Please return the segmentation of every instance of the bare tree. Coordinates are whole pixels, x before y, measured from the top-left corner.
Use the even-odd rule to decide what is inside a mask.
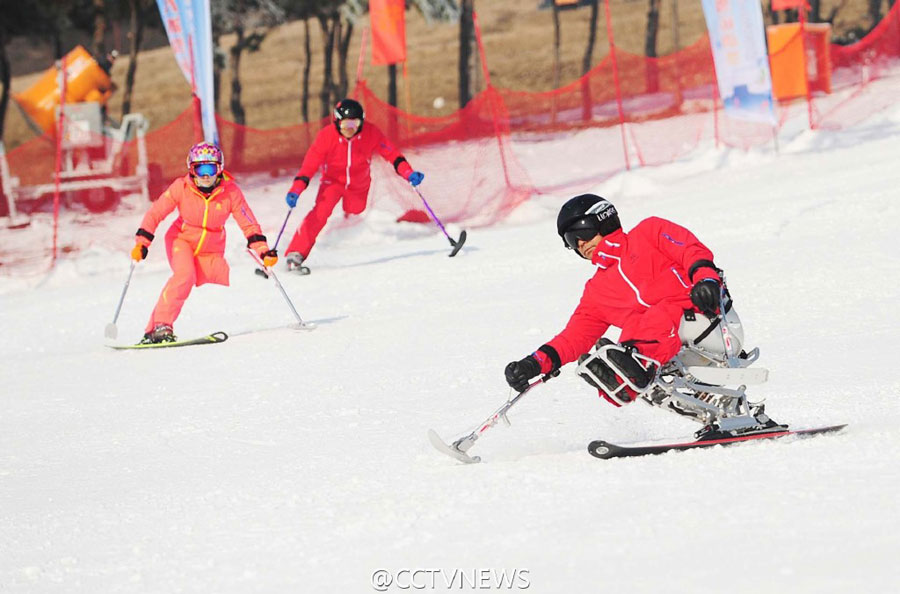
[[[659,12],[661,0],[649,0],[648,6],[647,21],[645,36],[645,56],[652,58],[657,57],[657,43],[659,27]],[[651,60],[647,64],[646,77],[647,75],[647,92],[655,92],[659,90],[659,75],[656,62]]]
[[[320,117],[325,117],[330,113],[332,105],[336,102],[337,88],[334,78],[332,61],[336,34],[335,28],[340,14],[317,14],[323,37],[323,78],[320,93]]]
[[[94,22],[92,40],[92,50],[95,56],[102,57],[106,55],[106,48],[105,39],[107,27],[106,4],[105,0],[93,0],[94,18]]]
[[[582,100],[582,120],[589,121],[592,117],[592,96],[590,82],[586,76],[592,66],[593,54],[596,41],[596,35],[599,12],[599,0],[592,0],[589,21],[588,40],[582,62],[582,80],[581,84]]]
[[[474,8],[474,0],[461,0],[461,11],[459,19],[459,104],[460,108],[464,108],[475,95],[474,80],[476,49],[476,43],[473,18]]]
[[[213,38],[217,48],[222,34],[235,33],[236,41],[229,51],[231,66],[231,95],[229,105],[235,122],[242,125],[246,124],[246,115],[242,103],[242,86],[240,78],[240,69],[241,59],[245,51],[253,52],[259,50],[262,42],[272,27],[284,21],[284,12],[281,6],[272,0],[224,0],[211,3]]]
[[[126,76],[122,107],[122,117],[130,113],[139,52],[143,38],[146,13],[150,6],[156,7],[155,3],[151,4],[149,0],[128,0],[130,27],[128,35],[129,43],[129,62]]]
[[[310,35],[309,19],[304,17],[304,51],[306,59],[304,64],[302,80],[302,93],[301,108],[304,123],[309,121],[309,90],[310,74],[312,61]]]
[[[557,90],[560,86],[561,76],[561,67],[560,63],[561,59],[560,53],[561,47],[561,27],[559,15],[559,7],[557,3],[553,1],[552,10],[552,16],[554,29],[553,52],[552,87]]]
[[[53,41],[57,59],[61,54],[61,47],[59,41],[59,30],[70,23],[63,10],[59,5],[42,2],[38,0],[18,0],[4,7],[2,18],[0,18],[0,82],[2,89],[0,96],[0,140],[2,140],[5,129],[5,120],[10,100],[11,66],[7,52],[7,45],[14,36],[49,35]]]
[[[9,102],[10,94],[11,74],[9,58],[6,50],[7,40],[7,32],[4,26],[0,25],[0,85],[2,85],[2,94],[0,94],[0,141],[2,141],[5,124],[5,117]]]
[[[874,28],[882,18],[881,11],[882,0],[867,0],[868,15],[870,20],[870,27]]]

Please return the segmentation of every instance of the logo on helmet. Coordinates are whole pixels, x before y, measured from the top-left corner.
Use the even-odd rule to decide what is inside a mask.
[[[600,221],[602,221],[612,216],[616,216],[617,212],[614,206],[606,200],[601,200],[587,209],[584,214],[592,214],[597,215]]]

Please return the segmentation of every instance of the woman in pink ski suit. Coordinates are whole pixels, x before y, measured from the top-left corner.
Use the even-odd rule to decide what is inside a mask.
[[[211,283],[228,286],[229,282],[229,266],[224,258],[225,234],[224,223],[233,216],[247,239],[248,247],[257,252],[267,266],[273,266],[277,261],[277,254],[269,248],[265,237],[241,190],[224,168],[224,158],[220,149],[211,143],[200,143],[192,147],[187,158],[188,174],[175,180],[153,204],[143,218],[136,235],[136,243],[131,253],[133,259],[138,262],[146,257],[157,227],[176,208],[179,215],[165,235],[166,251],[173,273],[165,285],[147,324],[142,343],[171,342],[175,340],[172,327],[193,287]]]

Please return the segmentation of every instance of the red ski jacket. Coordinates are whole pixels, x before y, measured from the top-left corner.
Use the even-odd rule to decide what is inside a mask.
[[[574,360],[588,351],[611,325],[622,329],[621,340],[638,340],[637,349],[643,354],[664,363],[676,354],[680,347],[678,329],[684,309],[694,309],[689,294],[694,280],[713,278],[720,280],[714,267],[712,252],[687,229],[661,218],[651,217],[641,222],[626,234],[621,229],[603,237],[591,260],[599,269],[586,284],[581,300],[565,328],[536,353],[544,373]]]
[[[295,180],[303,180],[308,187],[310,178],[322,167],[322,179],[341,185],[353,191],[367,191],[371,182],[370,167],[373,155],[376,151],[392,165],[397,173],[407,179],[413,170],[404,157],[375,125],[366,122],[357,134],[348,140],[339,133],[334,125],[330,124],[321,129],[304,158]]]

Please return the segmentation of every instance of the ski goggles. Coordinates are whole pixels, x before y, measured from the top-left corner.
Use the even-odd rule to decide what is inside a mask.
[[[595,215],[589,219],[587,218],[580,219],[571,224],[563,234],[563,239],[568,249],[578,250],[579,241],[584,242],[589,241],[600,234]]]
[[[190,170],[194,176],[201,177],[217,176],[219,172],[217,163],[193,163]]]
[[[348,118],[340,120],[339,125],[340,129],[353,130],[358,129],[361,125],[361,120],[357,118]]]

